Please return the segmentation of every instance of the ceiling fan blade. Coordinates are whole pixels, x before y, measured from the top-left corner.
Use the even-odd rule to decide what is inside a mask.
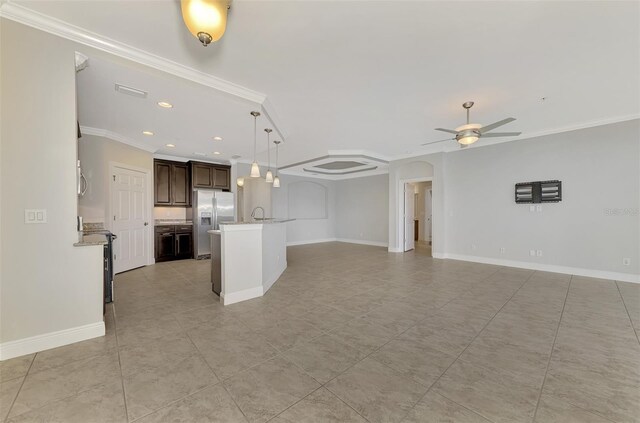
[[[484,126],[478,130],[482,134],[483,134],[494,129],[516,120],[515,118],[510,117],[494,123],[489,125]]]
[[[420,144],[422,145],[426,145],[438,143],[442,142],[447,141],[455,140],[455,138],[449,138],[447,139],[440,140],[436,141],[433,141],[425,143]]]
[[[494,133],[482,134],[482,138],[489,137],[500,137],[513,136],[517,136],[521,135],[521,132],[501,132],[497,133]]]
[[[435,130],[441,131],[454,134],[457,134],[457,131],[448,129],[440,128],[435,128]]]

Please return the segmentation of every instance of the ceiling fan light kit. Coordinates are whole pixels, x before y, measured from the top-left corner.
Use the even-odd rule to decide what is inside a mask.
[[[470,110],[474,103],[473,101],[466,101],[462,106],[466,111],[466,124],[458,127],[454,130],[442,128],[434,128],[436,130],[456,135],[454,137],[442,140],[424,143],[421,145],[427,145],[452,140],[456,140],[462,148],[466,147],[474,143],[483,137],[494,137],[517,136],[521,134],[521,132],[487,133],[496,128],[516,120],[515,118],[507,118],[489,125],[483,126],[480,124],[470,123]]]
[[[211,43],[219,40],[225,33],[227,21],[227,14],[231,1],[229,0],[181,0],[181,9],[184,22],[192,35],[197,38],[206,47]]]

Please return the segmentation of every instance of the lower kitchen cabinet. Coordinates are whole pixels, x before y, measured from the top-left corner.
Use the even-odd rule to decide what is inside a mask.
[[[167,225],[163,226],[156,226],[155,231],[155,261],[158,262],[193,258],[193,241],[192,228],[189,226],[180,226]]]
[[[192,258],[193,254],[193,236],[191,232],[185,233],[175,233],[176,258],[183,259],[188,258]]]

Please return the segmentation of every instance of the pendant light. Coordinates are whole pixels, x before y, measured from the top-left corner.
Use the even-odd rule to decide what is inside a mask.
[[[260,171],[259,166],[256,159],[257,137],[257,117],[260,116],[260,112],[254,111],[250,113],[254,118],[254,141],[253,162],[251,168],[250,177],[255,178],[260,178]]]
[[[265,179],[267,183],[273,183],[273,174],[270,168],[270,134],[273,130],[269,128],[265,128],[264,130],[267,134],[267,142],[268,164],[268,169],[265,176]]]
[[[280,179],[278,175],[278,147],[281,142],[282,141],[274,140],[274,144],[276,145],[276,153],[275,172],[275,176],[273,180],[273,187],[275,188],[279,188],[280,186]]]

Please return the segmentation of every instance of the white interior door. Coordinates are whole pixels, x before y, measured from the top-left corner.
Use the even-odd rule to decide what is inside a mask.
[[[425,218],[426,222],[425,227],[425,240],[432,241],[432,189],[427,189],[425,193]]]
[[[414,234],[415,200],[414,191],[412,186],[405,184],[404,189],[404,251],[414,250],[415,246]]]
[[[111,205],[112,217],[112,231],[117,237],[113,244],[114,250],[114,272],[118,273],[146,265],[148,261],[148,238],[147,233],[148,223],[147,219],[148,213],[147,194],[148,188],[147,175],[143,172],[114,166],[112,178],[112,201]]]

